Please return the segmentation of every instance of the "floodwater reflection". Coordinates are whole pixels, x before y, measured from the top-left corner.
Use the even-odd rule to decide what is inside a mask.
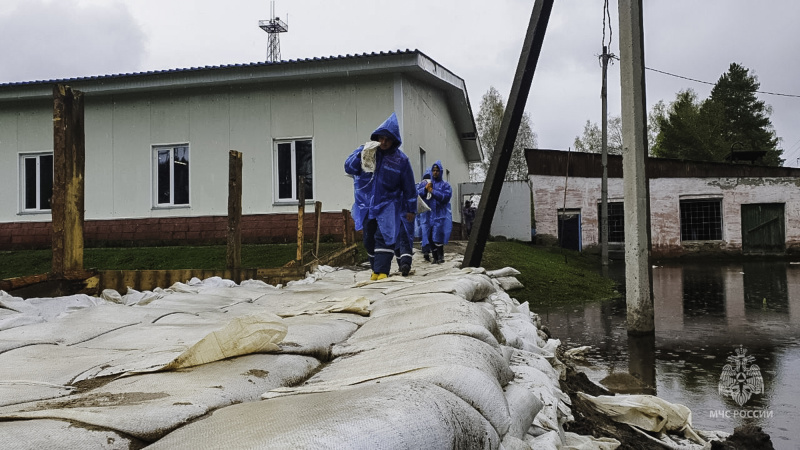
[[[800,438],[795,427],[800,421],[800,384],[794,381],[800,371],[800,265],[782,261],[754,261],[735,263],[687,263],[654,267],[652,271],[656,333],[650,339],[629,337],[627,333],[625,300],[552,307],[544,302],[532,306],[553,334],[568,346],[592,345],[584,371],[595,382],[613,374],[626,372],[635,375],[646,384],[655,386],[655,393],[663,399],[688,406],[693,411],[693,423],[696,428],[731,432],[735,427],[745,423],[761,426],[771,437],[775,448],[797,449]],[[747,366],[757,365],[763,380],[764,393],[752,395],[743,405],[720,393],[718,387],[723,369],[740,346],[752,357]],[[624,287],[624,282],[613,274],[625,274],[618,266],[608,272]]]

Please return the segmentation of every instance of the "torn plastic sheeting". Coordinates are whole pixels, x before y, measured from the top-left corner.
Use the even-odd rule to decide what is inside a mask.
[[[452,335],[436,335],[428,338],[388,345],[378,349],[366,351],[352,356],[337,358],[308,380],[302,386],[278,389],[265,393],[264,398],[290,393],[303,392],[325,391],[380,378],[429,367],[450,366],[460,366],[473,367],[486,373],[497,380],[502,387],[515,377],[499,350],[483,342],[468,336]]]
[[[88,391],[62,398],[0,408],[0,416],[3,420],[41,418],[63,419],[119,431],[142,440],[151,441],[157,440],[172,430],[212,411],[235,403],[258,401],[263,390],[290,384],[307,377],[320,366],[320,362],[309,356],[256,354],[233,358],[178,371],[150,373],[116,379],[102,386]]]
[[[615,421],[628,424],[644,430],[658,433],[663,432],[669,432],[682,433],[688,438],[702,444],[705,443],[692,428],[692,414],[690,409],[683,405],[670,403],[658,397],[649,395],[634,395],[592,396],[579,391],[578,396],[587,401],[597,411],[607,415]]]
[[[277,351],[279,343],[287,332],[286,326],[279,317],[267,312],[232,318],[222,313],[218,313],[215,321],[211,313],[198,317],[196,323],[171,324],[167,323],[142,324],[113,331],[75,346],[109,352],[104,364],[89,368],[78,376],[75,381],[126,373],[135,373],[177,369],[250,353]]]
[[[495,449],[500,446],[500,437],[491,425],[477,411],[455,395],[437,386],[424,383],[394,383],[386,381],[379,384],[370,384],[337,391],[272,399],[265,401],[240,404],[221,409],[202,421],[193,423],[171,433],[152,445],[148,450],[169,449],[270,448],[337,448],[360,449],[393,448],[397,449],[444,448]]]
[[[86,428],[78,424],[60,420],[22,420],[18,421],[0,421],[0,433],[5,443],[12,442],[14,450],[38,450],[54,448],[56,442],[58,448],[71,449],[124,449],[141,448],[146,444],[138,440],[123,435],[112,430],[102,430]]]

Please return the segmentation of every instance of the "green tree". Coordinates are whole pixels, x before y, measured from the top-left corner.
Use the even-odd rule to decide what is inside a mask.
[[[484,161],[471,172],[473,180],[483,181],[490,164],[505,110],[505,102],[499,92],[492,85],[483,96],[476,121],[476,125],[481,146],[484,156]],[[537,148],[537,135],[532,129],[530,117],[524,113],[516,139],[508,169],[505,176],[505,181],[522,180],[528,180],[527,164],[524,154],[525,148]]]
[[[751,74],[748,69],[733,62],[726,73],[721,76],[713,88],[708,99],[700,101],[691,89],[679,92],[675,100],[670,106],[667,113],[660,121],[660,128],[653,154],[660,157],[712,161],[730,160],[732,151],[743,151],[762,156],[757,161],[762,165],[779,166],[783,163],[781,156],[783,150],[778,147],[780,140],[776,135],[770,120],[771,108],[757,98],[756,93],[760,86],[756,76]]]
[[[576,136],[573,147],[577,152],[597,153],[601,153],[602,149],[602,130],[598,124],[587,120],[583,132],[582,136]],[[623,146],[622,137],[622,125],[620,116],[610,116],[608,119],[607,130],[607,147],[609,154],[616,155],[621,155]],[[666,108],[663,101],[661,100],[653,106],[653,108],[648,115],[648,148],[652,151],[659,128],[659,118],[663,116]]]

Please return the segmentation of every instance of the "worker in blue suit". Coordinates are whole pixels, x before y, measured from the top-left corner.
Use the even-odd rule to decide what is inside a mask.
[[[431,182],[420,188],[423,184],[418,185],[417,192],[423,199],[427,198],[428,205],[431,209],[429,216],[429,232],[431,244],[432,263],[440,264],[444,262],[444,245],[448,243],[452,228],[452,215],[450,202],[452,195],[452,189],[450,185],[443,177],[444,168],[440,160],[437,160],[435,164],[431,167]]]
[[[421,249],[425,260],[430,262],[431,247],[430,236],[430,222],[429,224],[430,211],[418,212],[415,219],[416,223],[415,226],[418,231],[421,242]],[[430,183],[430,169],[427,169],[421,182],[417,186],[417,191],[420,197],[429,207],[429,195],[425,194],[419,194],[421,192],[426,193],[425,188],[428,183]]]
[[[399,149],[402,143],[397,116],[393,112],[370,136],[370,142],[355,149],[346,160],[344,166],[345,172],[354,178],[354,193],[355,201],[351,212],[358,231],[363,228],[363,242],[369,257],[372,273],[371,280],[385,279],[390,272],[391,264],[401,233],[405,228],[402,221],[413,223],[415,217],[417,196],[413,170],[407,156]]]

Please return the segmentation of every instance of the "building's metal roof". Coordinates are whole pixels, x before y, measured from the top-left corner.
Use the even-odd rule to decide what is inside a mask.
[[[33,100],[52,99],[53,84],[65,84],[88,95],[108,95],[198,87],[210,87],[224,85],[242,85],[267,82],[290,81],[305,81],[314,79],[351,77],[398,73],[407,75],[432,85],[444,91],[469,161],[481,160],[481,152],[476,136],[476,128],[464,80],[448,70],[420,51],[407,49],[395,51],[319,57],[273,62],[261,62],[125,73],[57,79],[4,83],[0,84],[0,103]]]

